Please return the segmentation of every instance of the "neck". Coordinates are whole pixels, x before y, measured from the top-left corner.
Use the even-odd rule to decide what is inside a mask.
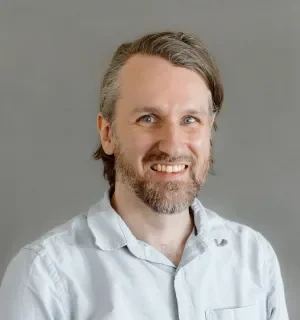
[[[136,238],[145,242],[154,247],[168,256],[172,255],[176,255],[175,259],[177,262],[183,251],[186,242],[193,229],[193,218],[188,209],[182,212],[174,214],[160,214],[155,212],[141,201],[134,193],[133,191],[123,184],[117,182],[111,201],[112,206],[119,215],[120,215]]]

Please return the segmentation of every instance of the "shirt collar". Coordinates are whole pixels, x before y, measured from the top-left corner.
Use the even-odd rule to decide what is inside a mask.
[[[118,213],[113,209],[111,205],[108,191],[106,191],[103,198],[89,209],[87,216],[87,222],[89,227],[92,232],[97,246],[103,250],[110,251],[126,246],[137,247],[139,243]],[[191,206],[193,211],[196,236],[204,245],[208,246],[214,242],[219,246],[221,246],[227,243],[227,234],[223,218],[222,218],[212,211],[205,208],[201,203],[199,199],[195,198]]]

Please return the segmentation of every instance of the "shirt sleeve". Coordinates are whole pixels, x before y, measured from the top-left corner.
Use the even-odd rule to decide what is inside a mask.
[[[22,249],[14,258],[10,263],[5,273],[0,289],[0,309],[1,319],[18,320],[50,320],[67,319],[63,307],[63,288],[57,272],[49,257],[45,254],[31,249]]]
[[[265,248],[264,252],[266,265],[265,264],[267,275],[266,273],[267,285],[267,320],[289,320],[289,318],[286,303],[284,286],[281,271],[280,265],[276,254],[272,246],[267,240],[263,238],[262,240]]]

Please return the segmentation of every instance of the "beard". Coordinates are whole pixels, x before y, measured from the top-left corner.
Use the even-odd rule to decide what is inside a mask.
[[[115,167],[116,177],[124,184],[131,189],[138,198],[155,212],[161,214],[172,214],[181,212],[189,208],[193,201],[200,191],[206,179],[210,165],[210,151],[207,157],[201,161],[200,168],[200,172],[196,174],[197,163],[193,156],[182,155],[175,157],[171,157],[167,154],[162,152],[158,154],[150,154],[145,156],[143,160],[144,165],[148,162],[161,162],[166,161],[172,163],[181,162],[185,162],[189,163],[189,177],[184,181],[153,181],[149,172],[142,176],[138,172],[136,168],[132,164],[126,153],[121,149],[118,143],[115,154]]]

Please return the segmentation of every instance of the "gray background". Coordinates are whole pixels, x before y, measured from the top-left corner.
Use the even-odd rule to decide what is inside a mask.
[[[142,1],[58,0],[45,1],[39,0],[0,0],[0,191],[0,278],[13,255],[24,245],[48,230],[85,210],[99,199],[107,185],[103,180],[101,163],[92,160],[91,155],[97,144],[96,116],[98,108],[100,80],[113,52],[120,43],[148,32],[170,29],[192,32],[198,35],[217,59],[225,86],[225,103],[219,119],[219,130],[215,136],[215,176],[210,176],[200,198],[204,204],[223,216],[251,226],[264,234],[273,245],[280,261],[285,284],[288,307],[291,319],[297,319],[300,293],[300,267],[299,196],[300,174],[299,130],[300,36],[300,0],[257,0],[253,1],[229,0],[191,0],[187,1],[163,0]]]

